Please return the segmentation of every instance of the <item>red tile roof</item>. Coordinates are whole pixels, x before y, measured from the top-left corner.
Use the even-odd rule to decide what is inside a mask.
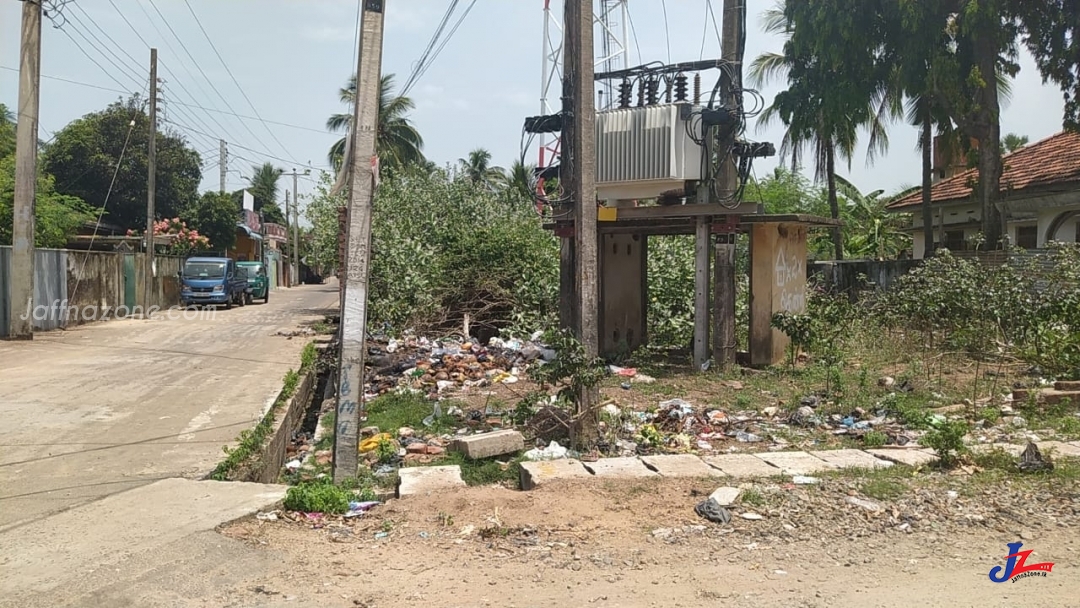
[[[1025,188],[1080,181],[1080,133],[1061,132],[1035,143],[1024,147],[1004,156],[1005,166],[1001,182],[1002,191],[1019,191]],[[931,191],[931,201],[937,203],[966,199],[972,195],[972,188],[967,184],[978,177],[977,169],[973,168],[933,184]],[[921,190],[887,205],[891,211],[921,205]]]

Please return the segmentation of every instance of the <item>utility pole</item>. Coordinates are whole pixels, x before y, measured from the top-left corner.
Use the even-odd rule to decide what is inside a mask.
[[[298,218],[299,214],[298,209],[298,205],[299,201],[297,193],[297,184],[298,174],[295,167],[292,172],[293,184],[293,233],[295,246],[293,252],[293,261],[297,274],[297,282],[299,282],[300,263],[299,260],[299,246],[300,242],[299,235]],[[310,175],[310,169],[307,169],[302,175]]]
[[[23,1],[22,9],[20,73],[16,145],[16,162],[13,219],[12,248],[9,307],[9,338],[28,340],[33,339],[33,319],[25,313],[33,308],[34,272],[35,203],[37,167],[37,134],[38,130],[42,7],[40,1]]]
[[[736,231],[731,229],[724,234],[719,234],[715,245],[714,284],[714,318],[713,359],[722,369],[726,369],[735,363],[737,346],[735,325],[736,259]],[[746,24],[746,0],[724,0],[722,18],[721,59],[729,64],[732,68],[724,73],[731,76],[722,81],[724,103],[729,107],[738,107],[741,93],[743,62],[744,57],[743,34]],[[738,176],[733,159],[722,166],[716,178],[721,192],[735,192],[738,186]],[[730,136],[719,142],[720,150],[730,150],[735,142],[733,130]],[[729,216],[730,220],[738,216]]]
[[[353,154],[351,158],[348,222],[348,236],[343,303],[340,320],[341,338],[336,415],[336,429],[333,462],[333,480],[339,481],[356,477],[358,468],[358,441],[361,411],[366,382],[365,365],[368,282],[374,188],[376,184],[378,163],[375,148],[382,56],[384,0],[365,0],[363,5],[357,78],[357,90],[353,119]]]
[[[225,194],[226,186],[226,180],[228,156],[226,141],[222,138],[219,142],[219,190],[220,194]]]
[[[149,139],[147,156],[148,164],[148,185],[146,235],[146,247],[144,259],[144,307],[143,312],[144,318],[150,318],[150,309],[153,300],[154,272],[154,232],[156,181],[156,144],[157,122],[157,48],[150,48],[150,57]]]
[[[296,241],[295,231],[291,240],[290,255],[291,260],[289,260],[290,276],[289,286],[292,287],[298,284],[298,268],[295,263],[295,252],[298,245]],[[285,191],[285,208],[286,230],[286,237],[288,239],[290,218],[292,217],[290,202],[290,191]]]
[[[563,127],[562,140],[567,153],[562,156],[562,175],[569,185],[574,208],[575,262],[576,277],[577,335],[589,357],[597,357],[599,346],[598,310],[598,258],[596,177],[593,13],[592,0],[566,0],[564,16],[565,37],[564,46]],[[577,447],[590,446],[595,443],[599,416],[597,388],[584,388],[579,395],[572,438]]]

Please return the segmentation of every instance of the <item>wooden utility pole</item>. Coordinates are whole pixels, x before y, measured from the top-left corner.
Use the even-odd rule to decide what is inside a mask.
[[[16,161],[13,218],[12,249],[9,307],[9,339],[33,339],[33,316],[26,313],[33,309],[34,275],[35,202],[37,167],[37,134],[38,130],[42,7],[40,0],[25,0],[22,7],[20,74],[16,144]]]
[[[227,146],[225,140],[221,139],[219,143],[219,190],[220,194],[225,194],[228,157]]]
[[[735,321],[736,272],[735,265],[737,232],[732,228],[718,236],[715,244],[714,283],[714,318],[713,359],[720,368],[726,369],[735,363],[737,347]],[[721,57],[731,68],[724,72],[730,76],[723,79],[723,101],[729,107],[738,107],[741,93],[744,48],[742,42],[746,16],[746,0],[723,0]],[[731,162],[724,163],[717,177],[720,192],[735,192],[738,187],[738,178],[734,156],[730,156]],[[718,143],[721,151],[730,150],[735,142],[733,134]],[[737,216],[728,216],[728,220],[737,220]]]
[[[335,482],[356,477],[358,469],[359,426],[365,386],[366,325],[373,202],[377,165],[375,144],[379,104],[379,85],[381,76],[384,0],[364,0],[360,36],[360,48],[357,75],[357,90],[353,121],[353,154],[351,162],[348,221],[349,225],[345,275],[345,288],[341,313],[341,335],[333,467],[333,477]]]
[[[577,336],[589,357],[596,357],[599,349],[598,306],[599,299],[596,176],[593,14],[592,0],[566,0],[564,17],[565,37],[564,44],[563,129],[562,138],[564,149],[562,160],[563,179],[568,181],[574,208],[574,262],[576,273]],[[583,389],[579,395],[574,438],[579,447],[595,444],[598,419],[598,389]]]
[[[156,177],[156,143],[157,121],[157,48],[150,48],[150,65],[149,130],[147,159],[148,163],[148,186],[146,232],[146,246],[144,260],[144,297],[143,312],[144,318],[150,318],[150,310],[153,300],[154,272],[154,233],[155,211]]]

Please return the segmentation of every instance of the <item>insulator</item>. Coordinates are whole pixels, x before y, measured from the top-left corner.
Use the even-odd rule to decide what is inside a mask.
[[[687,77],[681,73],[676,75],[674,80],[675,100],[679,102],[686,101],[687,97]]]
[[[638,101],[637,105],[640,107],[645,105],[646,97],[646,82],[644,78],[638,80]]]
[[[664,103],[672,103],[672,97],[673,89],[671,80],[665,78],[665,83],[666,85],[664,93]]]
[[[647,105],[656,105],[658,102],[659,79],[653,79],[648,81],[647,86]]]
[[[633,85],[628,79],[624,79],[619,85],[618,90],[618,102],[620,108],[629,108],[632,102],[633,90]]]
[[[693,90],[693,102],[696,106],[700,104],[701,82],[701,78],[700,73],[696,73],[694,77]]]

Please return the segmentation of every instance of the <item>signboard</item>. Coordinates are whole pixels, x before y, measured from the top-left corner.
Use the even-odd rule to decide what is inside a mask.
[[[249,210],[254,211],[254,198],[247,190],[243,190],[243,201],[242,208],[245,210]]]

